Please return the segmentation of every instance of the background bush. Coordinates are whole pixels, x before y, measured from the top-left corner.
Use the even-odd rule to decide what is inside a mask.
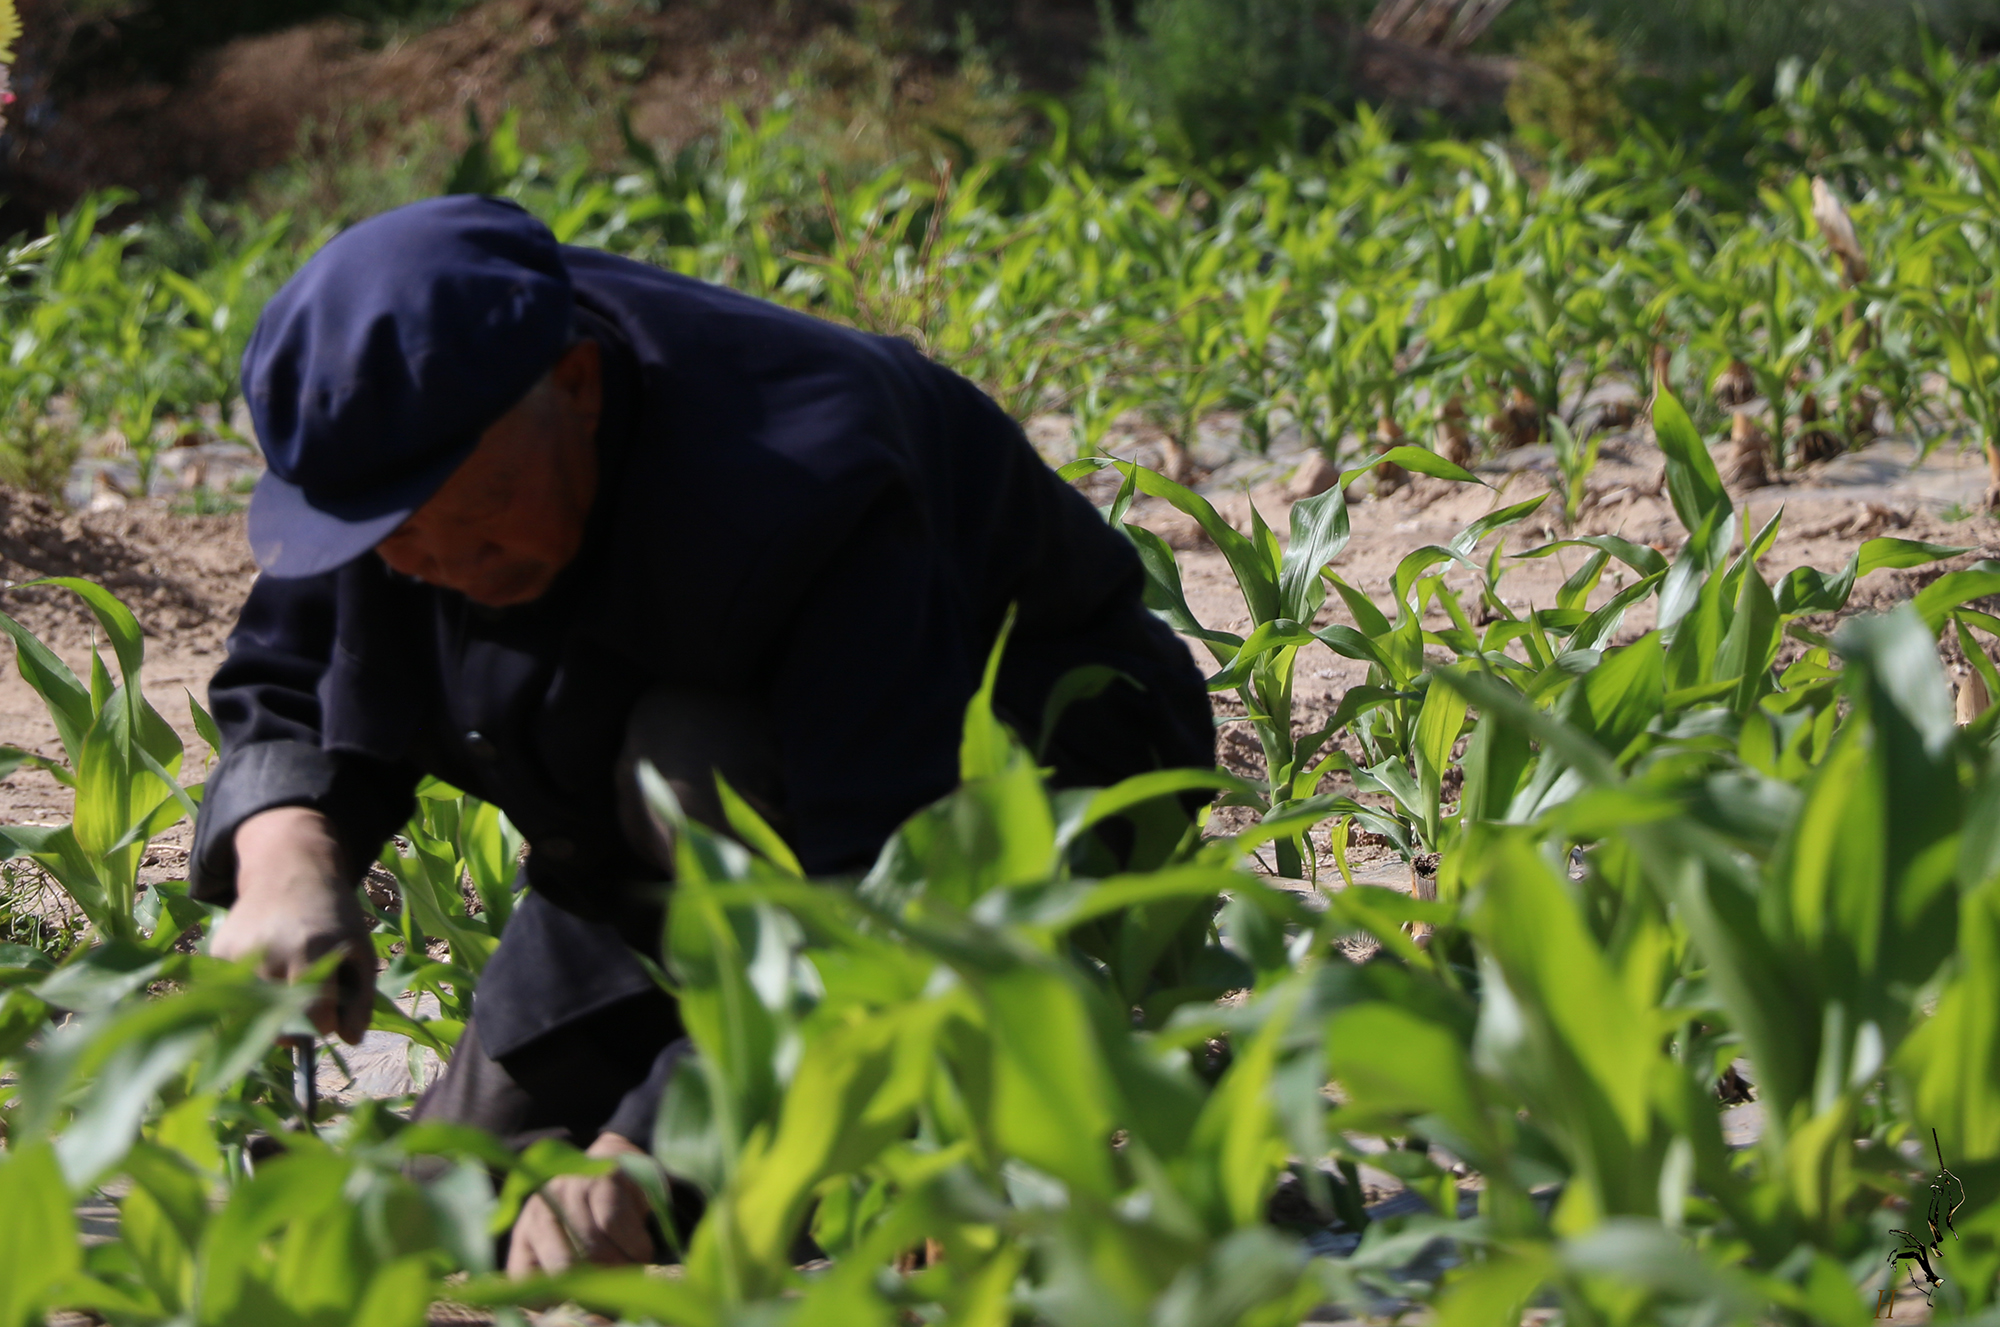
[[[1307,109],[1311,102],[1342,102],[1351,92],[1347,49],[1338,36],[1341,25],[1365,18],[1371,0],[1142,0],[1129,34],[1107,20],[1103,74],[1194,155],[1211,157],[1236,152],[1259,143],[1298,140],[1300,114],[1323,128],[1324,120]]]
[[[1572,8],[1546,0],[1516,0],[1504,27],[1493,34],[1500,41],[1523,41],[1565,8],[1591,21],[1632,59],[1663,76],[1679,80],[1704,77],[1770,79],[1789,56],[1811,61],[1830,53],[1858,69],[1879,71],[1917,59],[1924,25],[1949,44],[1977,43],[2000,32],[2000,4],[1992,0],[1678,0],[1578,0]]]

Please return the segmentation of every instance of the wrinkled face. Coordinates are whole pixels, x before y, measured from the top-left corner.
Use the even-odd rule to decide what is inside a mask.
[[[579,551],[598,482],[595,436],[602,400],[599,347],[593,340],[578,343],[524,399],[483,433],[478,446],[433,496],[375,549],[392,569],[462,594],[482,606],[505,607],[536,600]]]

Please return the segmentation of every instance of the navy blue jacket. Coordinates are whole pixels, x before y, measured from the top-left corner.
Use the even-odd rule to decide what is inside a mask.
[[[1132,547],[1038,458],[1014,422],[975,387],[898,340],[865,335],[727,290],[592,250],[565,248],[582,323],[605,347],[605,412],[599,431],[601,480],[583,551],[539,601],[499,611],[393,573],[372,553],[321,577],[256,582],[209,693],[225,747],[201,808],[190,879],[195,897],[226,904],[234,897],[234,828],[254,812],[301,804],[326,812],[356,862],[370,860],[411,811],[414,783],[428,772],[502,807],[531,843],[527,879],[547,901],[577,916],[613,924],[637,946],[657,944],[657,890],[637,887],[653,873],[624,843],[614,809],[613,766],[635,698],[662,682],[746,694],[767,708],[780,737],[784,812],[796,853],[815,875],[863,870],[898,823],[954,786],[961,717],[1010,603],[1019,608],[997,695],[1004,715],[1032,740],[1053,682],[1079,663],[1108,662],[1139,682],[1072,709],[1049,756],[1063,784],[1099,785],[1150,767],[1213,764],[1213,733],[1203,682],[1186,648],[1141,605],[1142,571]]]

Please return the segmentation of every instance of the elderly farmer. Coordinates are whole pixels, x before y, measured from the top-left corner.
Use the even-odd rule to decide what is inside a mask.
[[[243,359],[244,390],[269,467],[250,504],[249,536],[261,569],[210,691],[224,756],[206,784],[191,872],[195,896],[232,907],[213,948],[290,979],[330,951],[347,956],[314,1021],[354,1042],[368,1025],[376,959],[353,889],[429,773],[501,806],[527,838],[526,896],[483,974],[472,1021],[417,1114],[480,1125],[515,1143],[562,1135],[600,1156],[647,1148],[663,1088],[686,1044],[675,1009],[631,950],[658,955],[672,845],[643,811],[633,771],[651,760],[697,820],[721,824],[715,770],[761,808],[813,874],[863,871],[899,822],[954,787],[961,717],[1011,604],[1019,611],[995,692],[1001,715],[1032,737],[1057,680],[1081,664],[1109,665],[1121,680],[1063,711],[1046,752],[1058,783],[1097,786],[1153,767],[1213,764],[1213,732],[1202,681],[1186,649],[1141,604],[1142,569],[1131,547],[1041,463],[1013,422],[971,385],[896,340],[868,336],[602,252],[563,247],[529,213],[501,200],[459,196],[415,204],[362,223],[329,243],[269,304]],[[563,1179],[523,1214],[507,1257],[514,1270],[649,1256],[642,1204],[625,1181]]]

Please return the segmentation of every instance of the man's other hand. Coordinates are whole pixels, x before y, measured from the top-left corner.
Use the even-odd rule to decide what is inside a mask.
[[[341,864],[341,853],[329,822],[318,811],[291,806],[264,811],[244,821],[236,831],[237,899],[211,941],[212,955],[233,960],[257,956],[259,973],[270,980],[296,981],[317,961],[332,951],[345,951],[331,983],[310,1009],[310,1018],[321,1035],[339,1035],[350,1044],[359,1044],[371,1019],[377,963],[369,926]]]
[[[559,1176],[524,1204],[510,1241],[507,1270],[516,1279],[540,1272],[559,1273],[579,1260],[605,1265],[651,1262],[654,1255],[653,1241],[647,1228],[648,1202],[637,1184],[620,1169],[601,1176]],[[592,1157],[645,1156],[644,1150],[619,1134],[601,1133],[586,1153]]]

